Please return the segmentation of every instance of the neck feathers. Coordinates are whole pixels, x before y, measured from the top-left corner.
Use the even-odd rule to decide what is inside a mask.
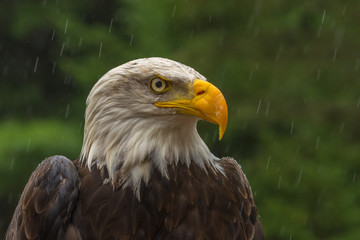
[[[198,134],[196,127],[197,119],[189,116],[169,115],[165,116],[154,116],[146,118],[131,118],[114,121],[99,121],[109,123],[102,126],[99,122],[96,124],[87,124],[85,128],[90,126],[96,129],[87,129],[85,133],[81,156],[82,163],[87,163],[90,170],[93,165],[107,168],[110,180],[115,188],[122,186],[132,186],[135,191],[138,189],[142,180],[147,183],[152,173],[153,169],[157,169],[163,176],[169,178],[168,173],[168,167],[176,165],[180,162],[189,166],[194,163],[206,171],[208,167],[219,170],[218,160],[210,151]]]

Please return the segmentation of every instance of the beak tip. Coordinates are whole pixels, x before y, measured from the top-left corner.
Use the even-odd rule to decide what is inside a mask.
[[[219,141],[221,141],[225,132],[225,130],[221,125],[219,128]]]

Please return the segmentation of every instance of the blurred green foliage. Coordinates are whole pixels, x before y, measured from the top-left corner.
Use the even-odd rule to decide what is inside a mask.
[[[0,157],[0,235],[4,234],[22,190],[31,173],[45,157],[58,154],[74,159],[78,157],[82,143],[83,119],[86,97],[94,83],[108,70],[127,61],[140,57],[159,56],[170,58],[194,67],[222,90],[229,104],[229,125],[223,140],[218,143],[216,127],[204,122],[199,123],[199,131],[216,156],[233,156],[239,161],[252,186],[267,239],[360,239],[360,233],[360,73],[360,28],[359,1],[342,1],[308,0],[297,2],[283,0],[261,1],[200,1],[170,0],[142,1],[138,0],[84,1],[47,0],[39,1],[3,0],[0,4]]]

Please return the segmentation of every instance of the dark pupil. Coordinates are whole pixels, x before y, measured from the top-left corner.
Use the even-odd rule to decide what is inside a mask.
[[[157,81],[155,84],[157,88],[161,88],[163,84],[162,83],[161,81]]]

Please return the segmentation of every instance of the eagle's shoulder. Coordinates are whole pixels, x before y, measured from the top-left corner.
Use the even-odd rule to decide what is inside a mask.
[[[234,201],[239,209],[240,210],[241,220],[240,224],[243,232],[247,239],[264,239],[263,229],[259,220],[257,207],[255,203],[251,187],[241,167],[236,160],[230,157],[223,157],[220,161],[220,166],[223,168],[225,181],[224,182],[224,188],[227,188],[227,192],[233,196]]]
[[[241,167],[237,161],[233,158],[229,157],[222,157],[220,161],[220,165],[223,169],[226,177],[229,181],[234,183],[238,183],[246,189],[242,189],[240,190],[244,190],[252,197],[251,189],[248,181]]]
[[[64,235],[78,196],[80,186],[78,173],[73,163],[65,157],[61,156],[53,156],[42,161],[33,173],[25,187],[10,224],[7,232],[6,239],[63,239]]]

